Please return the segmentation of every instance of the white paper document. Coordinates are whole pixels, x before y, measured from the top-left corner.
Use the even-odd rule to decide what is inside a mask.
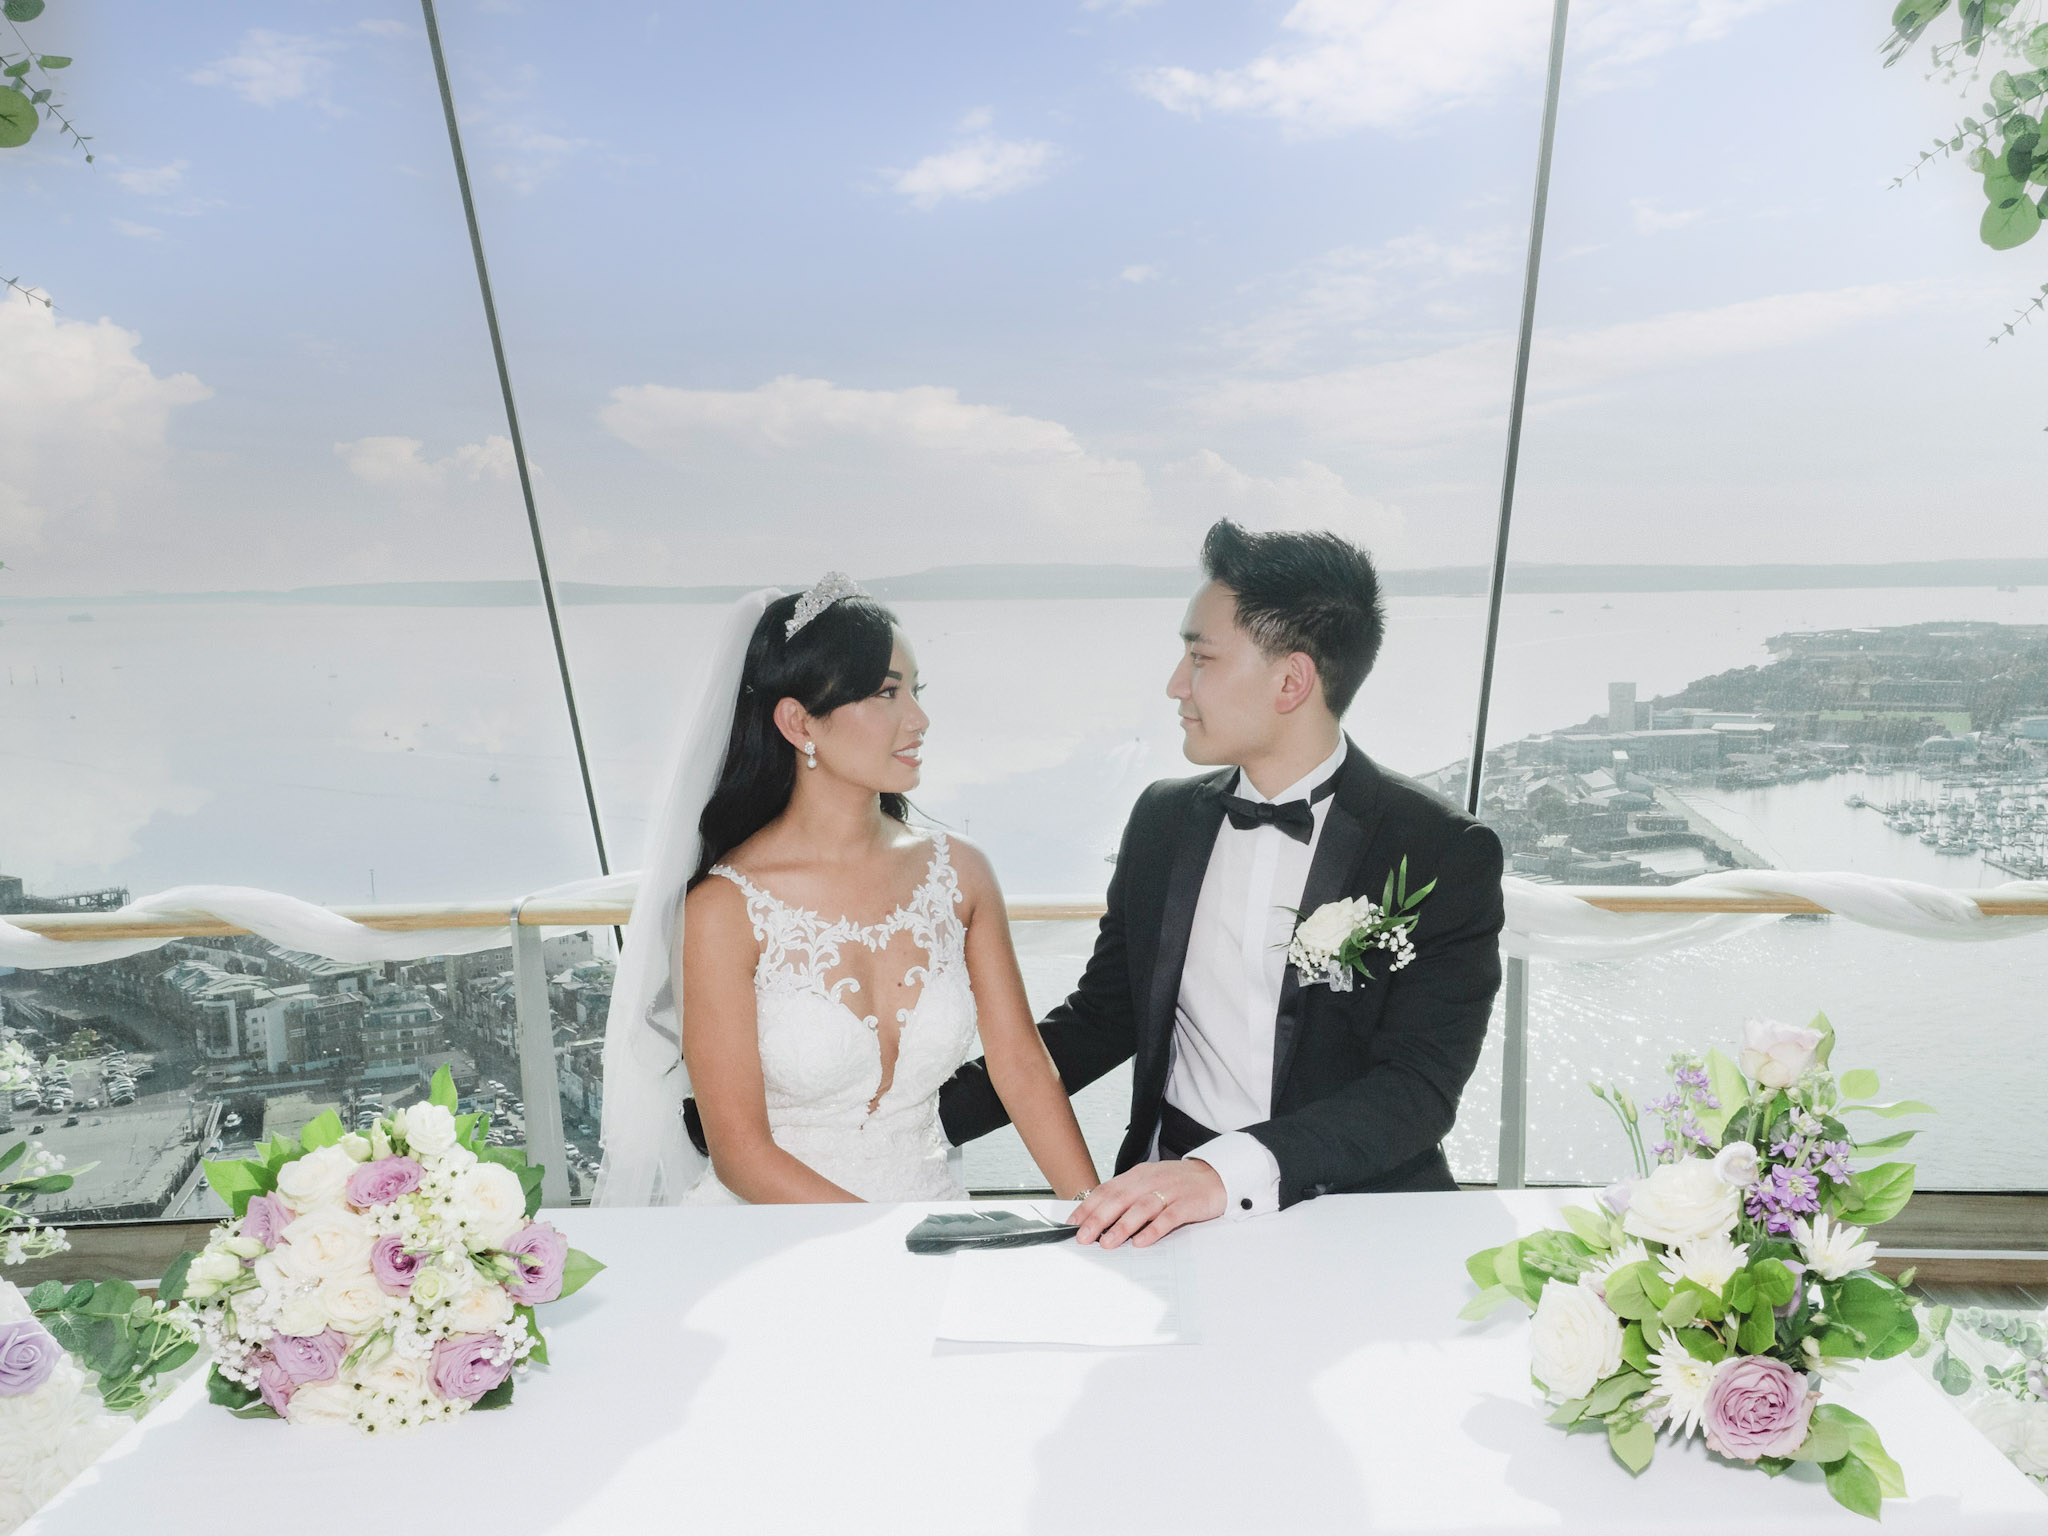
[[[952,1255],[938,1338],[958,1342],[1125,1347],[1199,1342],[1188,1247],[1169,1240],[1142,1250],[1126,1246],[1107,1252],[1073,1243],[1024,1248],[958,1252]]]

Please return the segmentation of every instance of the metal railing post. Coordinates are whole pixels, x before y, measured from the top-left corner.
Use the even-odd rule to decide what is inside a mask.
[[[1528,1030],[1527,959],[1510,955],[1505,963],[1505,988],[1503,1054],[1501,1079],[1497,1187],[1504,1190],[1525,1188],[1527,1115],[1527,1036]]]
[[[514,906],[511,919],[511,935],[526,1152],[529,1162],[543,1165],[542,1201],[545,1206],[566,1207],[571,1203],[550,1007],[541,928],[521,924],[519,906]]]

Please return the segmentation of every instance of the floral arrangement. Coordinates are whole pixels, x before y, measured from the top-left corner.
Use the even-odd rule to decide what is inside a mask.
[[[1926,1373],[1951,1396],[1958,1398],[1967,1417],[2022,1473],[2036,1480],[2048,1493],[2048,1314],[1934,1306],[1920,1308],[1920,1338],[1910,1351]]]
[[[1434,879],[1411,894],[1406,889],[1407,861],[1404,856],[1397,872],[1389,872],[1382,900],[1376,904],[1367,897],[1343,898],[1325,904],[1296,922],[1286,960],[1295,967],[1303,985],[1327,984],[1333,991],[1350,991],[1355,975],[1374,980],[1366,961],[1373,950],[1384,950],[1392,956],[1389,972],[1404,968],[1415,959],[1410,935],[1420,915],[1417,909],[1435,887]]]
[[[166,1275],[163,1289],[193,1310],[213,1354],[210,1398],[245,1417],[282,1417],[294,1423],[347,1423],[366,1433],[387,1433],[510,1402],[516,1372],[548,1356],[533,1308],[571,1294],[602,1268],[536,1215],[542,1174],[519,1151],[489,1145],[486,1115],[457,1115],[453,1080],[444,1066],[433,1078],[429,1099],[375,1123],[366,1136],[347,1132],[332,1111],[307,1124],[298,1142],[274,1136],[257,1159],[207,1163],[205,1174],[233,1211],[205,1246]]]
[[[128,1420],[109,1411],[89,1389],[88,1373],[36,1316],[29,1302],[13,1284],[0,1280],[0,1531],[13,1531],[118,1439],[130,1425]]]
[[[0,1264],[17,1264],[69,1250],[65,1232],[47,1226],[21,1208],[23,1198],[38,1194],[60,1192],[72,1186],[75,1174],[62,1172],[63,1158],[23,1139],[0,1153]],[[39,1080],[33,1057],[17,1041],[0,1042],[0,1093],[10,1097],[19,1090],[36,1087]]]
[[[1913,1304],[1900,1286],[1871,1269],[1878,1250],[1864,1230],[1898,1215],[1912,1195],[1914,1168],[1898,1161],[1854,1169],[1852,1158],[1904,1145],[1913,1130],[1859,1141],[1844,1119],[1862,1113],[1883,1119],[1933,1112],[1919,1102],[1875,1103],[1876,1073],[1829,1071],[1834,1029],[1820,1016],[1809,1027],[1750,1020],[1736,1062],[1717,1050],[1672,1062],[1673,1091],[1648,1106],[1664,1127],[1662,1139],[1645,1152],[1637,1107],[1611,1088],[1594,1090],[1619,1113],[1636,1157],[1637,1176],[1606,1189],[1597,1209],[1565,1208],[1568,1230],[1545,1230],[1473,1256],[1466,1267],[1482,1290],[1461,1315],[1477,1319],[1512,1299],[1532,1308],[1532,1378],[1555,1406],[1549,1422],[1571,1429],[1604,1429],[1615,1456],[1635,1474],[1649,1466],[1659,1430],[1680,1441],[1702,1432],[1709,1452],[1777,1474],[1798,1461],[1819,1464],[1831,1494],[1847,1508],[1876,1519],[1883,1499],[1905,1497],[1904,1477],[1868,1421],[1824,1397],[1825,1382],[1861,1359],[1885,1359],[1910,1349],[1919,1335]]]

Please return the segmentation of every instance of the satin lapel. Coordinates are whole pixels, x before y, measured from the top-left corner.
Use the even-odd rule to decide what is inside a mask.
[[[1156,1070],[1158,1083],[1163,1086],[1167,1054],[1193,918],[1223,815],[1220,801],[1205,789],[1196,790],[1177,842],[1164,891],[1148,1009],[1141,1023],[1137,1083],[1149,1082],[1148,1073]],[[1220,775],[1212,783],[1226,782]]]
[[[1347,893],[1383,812],[1378,769],[1354,743],[1340,771],[1340,779],[1305,882],[1299,910],[1304,916]],[[1292,1063],[1308,1002],[1294,966],[1285,967],[1275,1026],[1272,1106],[1277,1114],[1282,1087]]]

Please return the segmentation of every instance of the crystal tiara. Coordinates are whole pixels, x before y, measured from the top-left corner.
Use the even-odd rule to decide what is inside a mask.
[[[843,572],[833,571],[827,573],[800,597],[793,615],[785,624],[786,641],[833,603],[845,598],[866,595],[863,590]]]

